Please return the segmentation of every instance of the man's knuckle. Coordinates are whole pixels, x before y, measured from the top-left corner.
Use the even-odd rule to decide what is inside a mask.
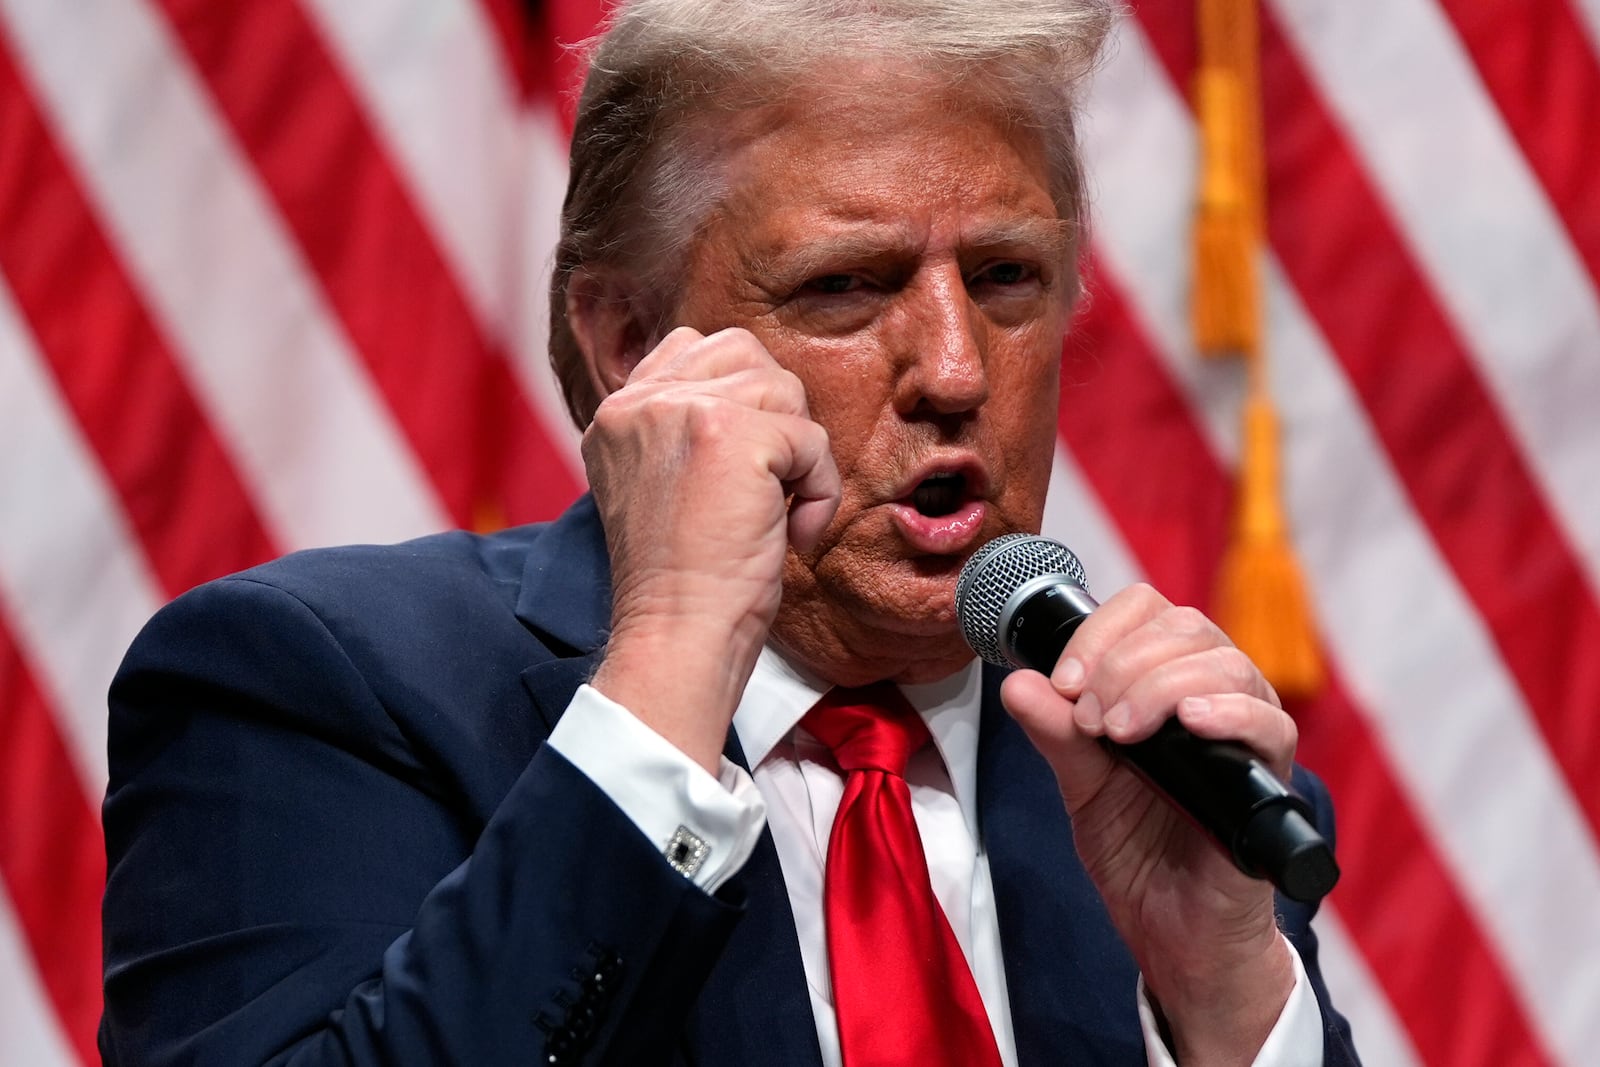
[[[718,331],[708,336],[703,343],[706,351],[716,351],[726,357],[729,353],[747,359],[770,360],[765,348],[752,332],[743,327],[731,326]]]
[[[598,405],[590,422],[583,435],[584,447],[592,447],[592,443],[614,434],[625,420],[623,409],[626,405],[625,401],[617,399],[622,395],[618,393],[606,397]]]
[[[783,398],[799,410],[804,410],[807,400],[806,390],[803,382],[798,375],[787,369],[779,368],[776,372],[778,379],[778,389]]]
[[[759,341],[749,329],[741,326],[730,326],[718,332],[716,336],[728,343],[744,346],[752,344],[759,345]]]
[[[829,434],[826,428],[815,422],[808,420],[800,425],[799,433],[806,439],[805,443],[825,454],[831,456],[831,443]]]
[[[1125,678],[1135,673],[1138,656],[1137,650],[1119,642],[1104,650],[1095,669],[1095,673],[1098,677],[1116,680]]]
[[[1137,603],[1144,604],[1157,602],[1164,599],[1161,595],[1152,585],[1147,582],[1140,581],[1129,586],[1127,595]]]
[[[686,436],[692,445],[712,445],[725,440],[730,431],[730,420],[727,406],[713,397],[703,394],[694,394],[682,399],[679,405],[679,416]]]
[[[1282,724],[1282,742],[1285,751],[1291,753],[1298,748],[1298,726],[1294,719],[1288,715],[1280,713],[1279,717]]]
[[[1232,690],[1237,692],[1254,693],[1259,689],[1260,674],[1255,664],[1245,653],[1233,646],[1226,646],[1214,650],[1213,654],[1220,666],[1223,675],[1228,681]]]
[[[1161,617],[1163,627],[1176,636],[1184,638],[1193,638],[1207,636],[1214,632],[1215,628],[1206,615],[1193,606],[1183,605],[1168,608]]]

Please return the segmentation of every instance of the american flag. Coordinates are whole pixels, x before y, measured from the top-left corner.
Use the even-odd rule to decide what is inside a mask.
[[[0,1064],[55,1066],[96,1061],[106,685],[131,637],[161,603],[194,584],[295,548],[547,519],[581,492],[575,441],[545,367],[545,282],[562,191],[572,57],[557,45],[593,31],[600,0],[520,6],[513,0],[0,0]],[[1326,971],[1369,1064],[1460,1067],[1600,1063],[1600,81],[1600,0],[1265,0],[1261,17],[1269,251],[1265,278],[1272,393],[1282,425],[1284,497],[1329,672],[1324,690],[1296,706],[1303,760],[1328,780],[1339,806],[1343,877],[1321,917]],[[1196,183],[1194,0],[1139,0],[1093,85],[1085,130],[1096,213],[1088,305],[1067,345],[1060,442],[1046,528],[1082,555],[1100,595],[1146,577],[1177,601],[1211,604],[1238,469],[1241,375],[1196,356],[1189,335],[1189,237]]]

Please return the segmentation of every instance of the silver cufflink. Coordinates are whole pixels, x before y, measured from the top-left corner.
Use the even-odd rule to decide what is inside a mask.
[[[692,878],[709,854],[710,846],[700,837],[681,824],[666,844],[664,854],[668,864],[686,877]]]

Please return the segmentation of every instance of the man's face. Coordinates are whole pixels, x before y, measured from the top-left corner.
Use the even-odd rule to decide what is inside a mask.
[[[941,676],[970,657],[953,625],[954,577],[976,546],[1001,533],[1039,529],[1054,443],[1061,345],[1075,293],[1073,230],[1058,217],[1039,138],[950,91],[893,71],[864,80],[856,69],[848,91],[824,88],[807,100],[765,114],[730,158],[726,199],[696,239],[677,321],[704,331],[743,326],[804,383],[812,417],[826,429],[843,479],[842,504],[817,549],[802,556],[790,551],[775,637],[814,661],[870,656],[904,680]]]

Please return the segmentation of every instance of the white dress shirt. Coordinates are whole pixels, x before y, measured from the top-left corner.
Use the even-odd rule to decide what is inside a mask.
[[[690,875],[699,886],[712,892],[746,863],[766,822],[772,832],[792,909],[825,1067],[842,1067],[828,966],[823,907],[823,865],[843,786],[827,748],[796,725],[829,687],[767,649],[762,651],[733,722],[754,777],[724,758],[715,778],[621,707],[590,687],[581,687],[550,738],[551,744],[609,795],[649,839],[665,850],[681,826],[705,845],[704,857]],[[981,674],[977,663],[940,682],[901,688],[926,723],[935,744],[912,755],[906,775],[935,893],[972,970],[1006,1067],[1016,1067],[1017,1060],[990,870],[977,831],[976,773]],[[1253,1067],[1321,1067],[1321,1015],[1301,962],[1291,947],[1297,983]],[[1174,1060],[1159,1035],[1141,983],[1136,998],[1151,1067],[1173,1067]]]

